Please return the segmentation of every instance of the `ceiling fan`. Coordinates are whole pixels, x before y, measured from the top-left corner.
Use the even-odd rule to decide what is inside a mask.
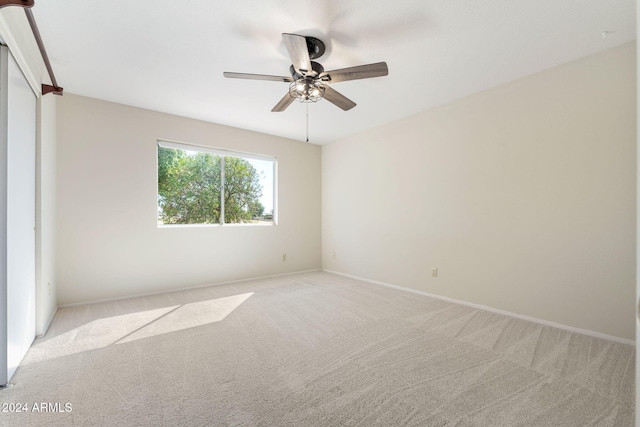
[[[328,71],[324,71],[323,65],[311,60],[321,57],[325,51],[325,44],[320,40],[314,37],[283,33],[282,37],[292,62],[290,69],[291,77],[255,74],[224,72],[224,77],[232,78],[262,80],[286,82],[290,84],[288,93],[279,101],[271,111],[276,112],[282,112],[295,100],[302,102],[315,102],[323,98],[346,111],[356,106],[356,103],[331,88],[328,84],[352,80],[363,79],[388,75],[388,68],[386,63],[382,62]]]

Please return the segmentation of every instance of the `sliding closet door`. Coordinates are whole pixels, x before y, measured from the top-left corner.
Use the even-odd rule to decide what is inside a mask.
[[[6,364],[2,369],[6,379],[0,373],[0,384],[6,384],[11,378],[35,337],[35,156],[36,134],[36,98],[34,93],[8,49],[3,46],[0,50],[0,63],[2,67],[0,91],[3,118],[0,122],[4,127],[0,132],[3,136],[0,149],[0,174],[3,178],[0,183],[0,198],[4,199],[0,205],[0,225],[6,246],[5,252],[0,269],[0,291],[4,285],[4,306],[1,311],[5,313],[4,325]]]

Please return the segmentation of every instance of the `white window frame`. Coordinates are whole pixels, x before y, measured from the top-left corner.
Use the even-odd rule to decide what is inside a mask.
[[[278,224],[278,179],[277,172],[278,158],[274,156],[223,149],[158,139],[156,146],[156,209],[156,223],[159,228],[180,227],[221,226],[225,225],[230,226],[269,226]],[[212,224],[157,224],[158,220],[158,189],[157,185],[158,179],[158,147],[188,151],[193,151],[214,154],[221,157],[221,208],[220,223]],[[224,217],[225,209],[224,202],[225,168],[225,156],[254,160],[258,160],[271,162],[273,166],[273,218],[272,223],[226,223]]]

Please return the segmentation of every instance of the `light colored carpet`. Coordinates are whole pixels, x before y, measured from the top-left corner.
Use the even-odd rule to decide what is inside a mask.
[[[28,403],[28,413],[0,413],[0,425],[211,426],[580,426],[632,426],[634,417],[634,347],[578,334],[322,272],[316,272],[64,309],[59,311],[47,335],[34,343],[12,381],[15,385],[0,392],[0,404]],[[32,413],[33,403],[71,403],[72,412]]]

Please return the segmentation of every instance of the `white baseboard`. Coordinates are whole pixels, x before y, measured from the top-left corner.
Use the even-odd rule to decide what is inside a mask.
[[[246,282],[256,280],[264,279],[287,276],[318,271],[322,270],[320,268],[301,271],[264,276],[247,278],[229,281],[190,286],[178,288],[173,288],[154,292],[134,294],[118,297],[95,300],[59,305],[59,308],[65,308],[79,306],[102,303],[127,299],[165,294],[169,293],[203,288],[222,285]]]
[[[350,278],[369,283],[409,292],[421,295],[471,307],[478,309],[508,316],[528,321],[577,333],[613,341],[619,343],[635,346],[635,341],[594,331],[582,329],[541,319],[490,307],[461,300],[408,288],[374,280],[326,269],[322,269],[322,271]]]
[[[53,311],[50,317],[46,323],[43,332],[40,334],[35,336],[37,337],[34,338],[40,338],[46,335],[47,332],[52,323],[55,316],[56,315],[59,308],[60,307],[56,307]]]

